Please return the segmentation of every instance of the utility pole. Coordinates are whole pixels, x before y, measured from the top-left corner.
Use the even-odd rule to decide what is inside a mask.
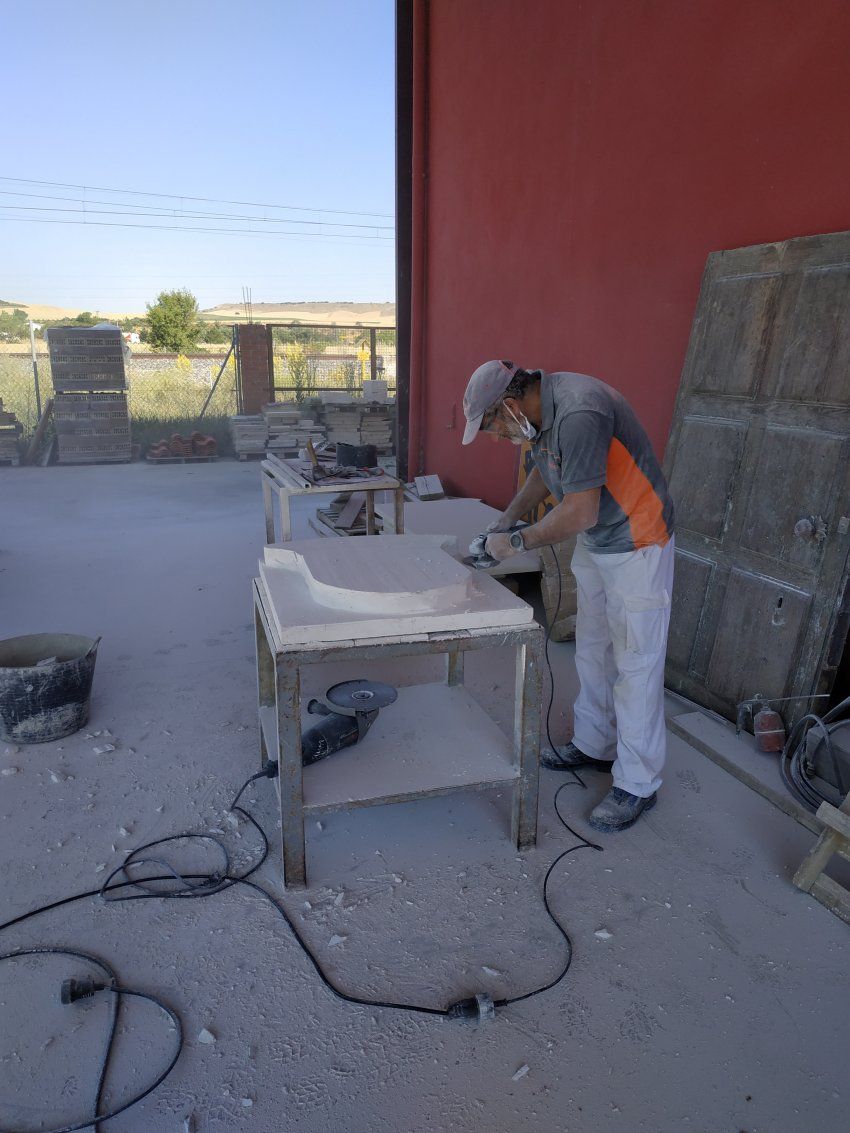
[[[37,362],[33,321],[29,318],[29,326],[34,385],[36,402],[37,416],[37,421],[41,416],[41,402],[39,384],[38,366]]]

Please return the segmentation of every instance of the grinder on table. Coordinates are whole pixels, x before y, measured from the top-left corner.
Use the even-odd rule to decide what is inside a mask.
[[[499,561],[486,552],[486,542],[489,536],[493,531],[489,530],[476,536],[469,545],[470,555],[463,559],[464,564],[477,569],[488,569],[496,565]],[[526,550],[522,534],[522,529],[527,524],[517,524],[508,529],[511,536],[510,542],[515,551],[520,552]]]

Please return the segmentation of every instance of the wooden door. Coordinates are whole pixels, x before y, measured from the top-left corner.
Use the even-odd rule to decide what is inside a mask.
[[[847,638],[850,531],[850,231],[711,254],[706,265],[665,461],[676,512],[676,570],[667,669],[668,686],[732,719],[738,702],[759,693],[766,697],[805,696],[830,689]],[[807,708],[803,701],[784,710],[786,721],[797,719]]]

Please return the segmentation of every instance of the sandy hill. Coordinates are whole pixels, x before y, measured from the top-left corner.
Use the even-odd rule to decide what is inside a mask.
[[[25,311],[28,317],[36,321],[42,319],[52,320],[57,319],[72,319],[87,308],[67,308],[35,303],[15,303],[0,301],[0,308],[10,310],[16,308]],[[145,313],[136,311],[122,312],[113,310],[94,312],[98,320],[123,319],[134,317],[143,317]]]
[[[297,302],[287,303],[253,303],[253,322],[283,322],[298,321],[305,324],[352,325],[359,323],[368,326],[390,327],[395,325],[396,309],[394,303]],[[67,308],[42,304],[0,300],[0,310],[22,309],[33,321],[71,319],[81,313],[82,308]],[[229,323],[245,321],[245,308],[238,303],[226,303],[201,311],[201,318]],[[145,317],[145,311],[122,312],[112,310],[93,312],[99,320]]]
[[[253,321],[258,322],[284,322],[299,321],[306,324],[352,325],[358,323],[383,327],[395,325],[396,312],[395,303],[296,302],[284,303],[255,303],[253,305]],[[235,302],[216,306],[202,312],[203,317],[227,322],[244,321],[245,317],[244,307]]]

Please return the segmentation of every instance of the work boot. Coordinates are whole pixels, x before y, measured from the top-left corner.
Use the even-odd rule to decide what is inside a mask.
[[[547,747],[541,750],[540,763],[547,768],[555,770],[567,770],[586,767],[610,771],[614,761],[601,760],[589,756],[582,752],[572,741],[561,747]]]
[[[643,812],[652,808],[657,800],[657,792],[646,798],[637,796],[613,786],[608,793],[590,814],[588,822],[593,829],[603,832],[614,832],[626,829],[634,824]]]

